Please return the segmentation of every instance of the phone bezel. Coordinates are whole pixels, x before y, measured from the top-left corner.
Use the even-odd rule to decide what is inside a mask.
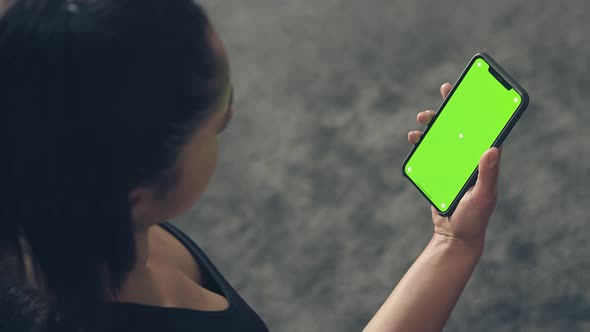
[[[481,58],[485,61],[521,96],[521,103],[499,134],[494,142],[490,147],[500,147],[512,129],[527,107],[529,102],[529,97],[527,92],[496,62],[486,53],[482,52],[478,52],[470,60],[447,96],[438,108],[433,118],[422,133],[422,138],[424,138],[432,126],[436,121],[441,112],[445,107],[447,103],[452,97],[455,91],[460,84],[470,68],[476,60]],[[406,165],[420,145],[421,139],[413,148],[405,159],[402,165],[402,175],[410,181],[418,190],[435,208],[441,216],[451,216],[462,198],[469,189],[476,183],[478,172],[478,165],[474,170],[460,191],[446,211],[441,211],[438,207],[406,173]]]

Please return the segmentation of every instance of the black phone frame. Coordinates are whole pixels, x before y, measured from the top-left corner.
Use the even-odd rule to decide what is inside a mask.
[[[427,135],[429,130],[436,121],[439,115],[450,99],[475,61],[480,58],[487,62],[487,63],[505,82],[500,81],[502,84],[507,83],[520,95],[521,99],[520,105],[506,124],[490,148],[495,147],[500,147],[529,104],[529,96],[525,89],[512,78],[497,62],[492,59],[490,55],[484,52],[477,52],[471,59],[456,82],[447,96],[439,107],[430,123],[426,127],[422,134],[422,138],[413,148],[405,159],[402,165],[402,175],[410,181],[418,190],[435,208],[441,216],[447,217],[452,215],[461,199],[469,189],[476,183],[478,174],[478,165],[475,169],[460,191],[446,211],[441,211],[438,207],[406,173],[406,166],[413,154],[418,149],[423,138]]]

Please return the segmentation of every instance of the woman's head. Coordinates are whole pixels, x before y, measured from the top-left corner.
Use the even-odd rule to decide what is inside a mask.
[[[164,170],[159,179],[135,187],[129,195],[131,205],[132,219],[137,228],[149,226],[174,217],[187,210],[201,195],[206,188],[215,168],[217,161],[217,137],[228,125],[233,115],[233,87],[229,79],[229,65],[224,46],[215,31],[210,27],[207,32],[212,54],[216,60],[217,71],[213,89],[219,93],[211,105],[204,108],[207,112],[203,118],[198,118],[191,126],[191,121],[187,122],[188,135],[183,131],[174,132],[179,136],[176,144],[171,143],[172,151],[177,151],[173,156],[174,160],[169,163],[170,168]]]
[[[192,205],[204,190],[216,164],[217,152],[216,136],[231,115],[228,109],[231,91],[228,61],[222,44],[201,8],[190,0],[15,0],[7,9],[0,22],[0,145],[4,155],[0,170],[2,208],[0,212],[0,244],[18,249],[16,240],[20,229],[26,237],[43,271],[47,287],[55,296],[56,303],[70,304],[104,298],[103,282],[107,282],[109,291],[116,291],[135,261],[133,230],[176,216]],[[101,270],[109,272],[103,281]]]

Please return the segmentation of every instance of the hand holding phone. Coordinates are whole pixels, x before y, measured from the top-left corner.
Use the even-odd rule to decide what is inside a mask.
[[[435,207],[431,206],[433,222],[435,226],[435,233],[445,236],[449,242],[453,242],[469,250],[482,251],[487,224],[494,210],[497,198],[497,183],[499,171],[501,153],[502,147],[487,150],[481,158],[478,167],[480,171],[475,186],[470,188],[462,198],[454,214],[449,217],[441,216]],[[417,114],[417,121],[421,124],[429,124],[434,116],[434,111],[424,111]],[[422,136],[422,131],[409,131],[407,140],[412,144],[417,144]],[[452,87],[448,82],[441,86],[440,90],[443,100],[447,97]],[[490,163],[490,157],[498,159]]]
[[[528,104],[528,96],[525,90],[517,83],[486,53],[478,53],[471,60],[451,90],[423,134],[421,140],[410,153],[403,164],[402,173],[431,203],[441,216],[450,216],[457,207],[461,199],[476,181],[478,174],[478,163],[481,156],[488,148],[500,146]]]

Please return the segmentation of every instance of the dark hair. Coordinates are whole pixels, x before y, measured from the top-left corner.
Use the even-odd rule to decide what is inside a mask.
[[[116,294],[135,262],[136,257],[128,195],[132,189],[140,185],[153,186],[161,199],[175,186],[180,170],[177,160],[184,143],[212,113],[212,106],[222,94],[222,66],[211,45],[209,20],[201,7],[189,0],[17,0],[12,2],[0,20],[0,150],[4,156],[0,163],[0,243],[6,250],[21,254],[17,241],[19,233],[25,236],[40,267],[48,290],[47,301],[66,317],[92,320],[106,294]]]
[[[45,310],[45,306],[42,302],[40,292],[29,285],[23,283],[19,284],[14,280],[2,280],[0,283],[0,331],[23,332],[41,332],[46,330],[47,325],[44,318],[43,310]]]

